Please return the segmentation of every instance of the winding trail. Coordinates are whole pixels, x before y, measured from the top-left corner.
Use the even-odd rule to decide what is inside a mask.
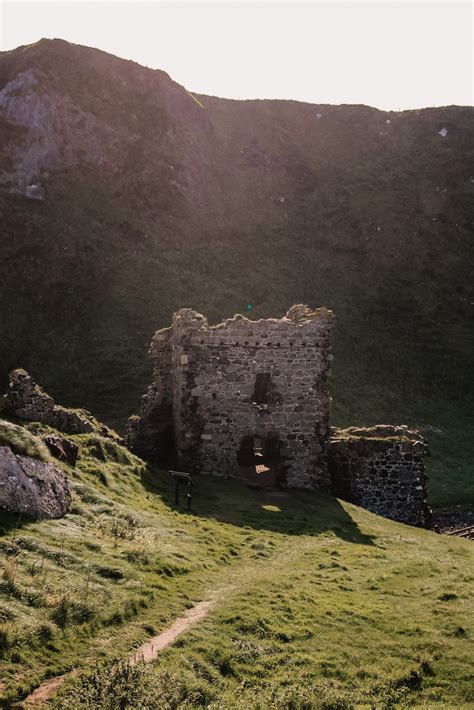
[[[213,604],[213,600],[206,600],[198,603],[189,609],[171,625],[168,629],[153,637],[147,642],[137,649],[130,658],[130,663],[133,665],[141,661],[150,662],[157,656],[159,652],[165,648],[175,640],[178,636],[205,616]]]
[[[24,700],[22,704],[25,708],[36,707],[49,700],[63,683],[67,679],[78,675],[79,671],[75,669],[62,675],[53,677],[38,687]]]
[[[206,616],[215,601],[215,597],[199,602],[190,608],[169,627],[159,634],[153,637],[133,652],[128,659],[133,666],[142,661],[147,662],[154,660],[160,651],[164,650],[168,646],[181,634],[201,619]],[[51,699],[66,679],[79,675],[79,669],[75,669],[62,675],[49,679],[39,686],[25,699],[20,707],[29,708],[37,707]]]

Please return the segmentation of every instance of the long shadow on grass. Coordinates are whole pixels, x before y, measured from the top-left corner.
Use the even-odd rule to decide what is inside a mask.
[[[272,492],[255,491],[232,479],[223,479],[200,475],[192,475],[196,484],[192,489],[192,510],[186,511],[186,497],[182,494],[182,505],[178,508],[175,504],[175,494],[174,483],[169,473],[148,467],[142,476],[142,483],[147,490],[158,496],[171,508],[180,510],[185,515],[209,518],[226,523],[256,530],[267,530],[288,535],[316,535],[322,533],[332,532],[339,538],[358,544],[374,545],[372,536],[364,534],[337,499],[319,492],[305,491]]]

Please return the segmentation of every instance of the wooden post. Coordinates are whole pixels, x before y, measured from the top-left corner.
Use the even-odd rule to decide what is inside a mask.
[[[192,500],[191,486],[191,482],[189,478],[188,483],[188,487],[186,496],[187,506],[186,506],[188,511],[191,510]]]
[[[186,484],[187,487],[186,492],[186,508],[188,511],[191,510],[192,502],[192,486],[196,485],[192,479],[189,473],[170,470],[169,469],[169,473],[173,476],[175,483],[175,505],[179,507],[180,497],[180,485]]]

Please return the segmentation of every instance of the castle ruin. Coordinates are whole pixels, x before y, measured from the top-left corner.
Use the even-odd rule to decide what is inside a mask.
[[[329,422],[330,399],[328,380],[332,358],[330,340],[334,319],[332,312],[324,308],[313,310],[303,305],[295,305],[280,319],[250,320],[239,314],[212,327],[204,316],[190,309],[183,309],[174,314],[171,326],[156,332],[150,348],[154,364],[153,382],[142,399],[141,417],[130,417],[128,429],[129,447],[139,455],[163,463],[171,460],[183,470],[218,476],[231,476],[260,487],[311,488],[333,493],[388,517],[424,527],[429,521],[423,460],[425,445],[418,433],[405,427],[380,427],[375,430],[330,431]]]

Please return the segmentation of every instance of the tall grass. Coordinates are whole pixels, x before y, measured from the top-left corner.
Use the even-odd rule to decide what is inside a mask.
[[[41,439],[30,432],[26,428],[0,418],[0,446],[9,446],[15,454],[35,458],[45,462],[53,460],[48,449]]]

